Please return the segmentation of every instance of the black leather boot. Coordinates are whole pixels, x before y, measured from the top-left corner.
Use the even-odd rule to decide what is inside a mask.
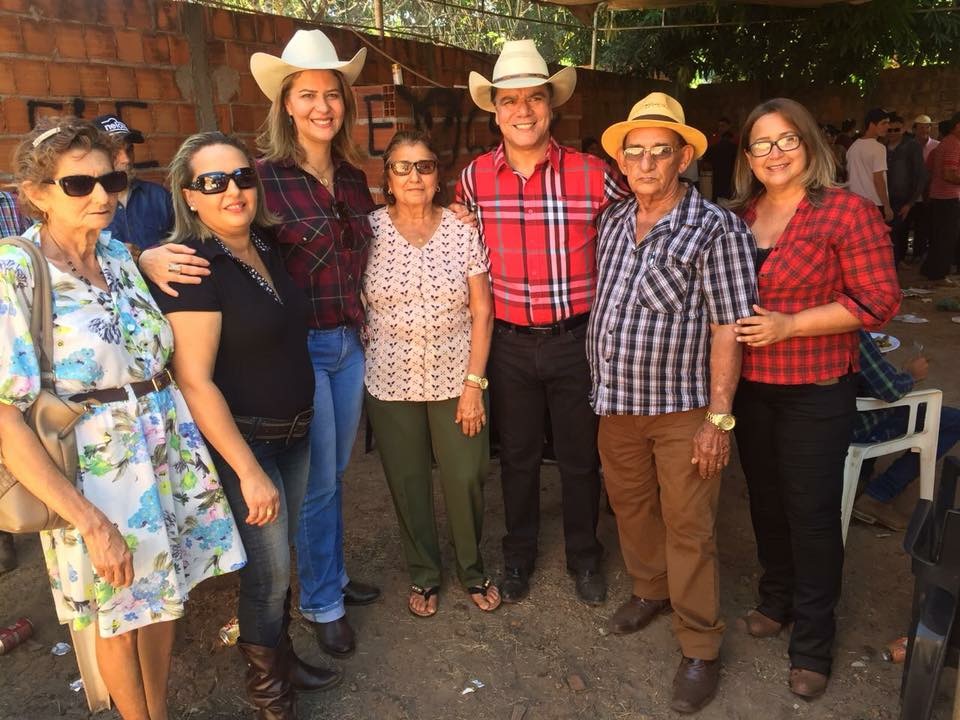
[[[286,653],[282,642],[275,648],[238,642],[237,647],[247,662],[246,687],[249,699],[258,708],[257,720],[298,720],[296,712],[294,692],[287,677]]]
[[[289,633],[289,627],[291,622],[290,611],[290,592],[288,591],[285,603],[283,623],[279,644],[285,655],[288,680],[295,691],[305,693],[317,692],[333,688],[341,682],[343,677],[342,673],[338,671],[311,665],[296,655]]]

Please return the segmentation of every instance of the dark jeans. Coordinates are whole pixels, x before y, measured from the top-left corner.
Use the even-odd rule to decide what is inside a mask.
[[[586,324],[564,333],[552,336],[518,334],[499,325],[495,327],[488,367],[493,417],[499,432],[501,473],[506,529],[503,545],[505,566],[532,570],[537,556],[540,510],[540,473],[546,410],[549,410],[556,457],[561,476],[563,515],[567,567],[574,570],[598,569],[603,549],[596,537],[600,488],[599,461],[596,442],[598,421],[589,404],[590,377],[585,348]]]
[[[931,209],[929,201],[916,203],[912,208],[907,218],[908,224],[908,229],[912,228],[914,233],[913,258],[917,259],[926,254],[929,248],[931,231]]]
[[[894,217],[890,224],[890,233],[893,246],[894,260],[896,266],[905,258],[907,252],[910,227],[910,214],[905,218],[901,217],[900,211],[905,203],[893,204]]]
[[[263,526],[247,525],[248,507],[243,497],[238,476],[220,455],[211,447],[211,454],[236,522],[247,556],[247,563],[240,571],[240,587],[238,609],[240,637],[243,642],[276,648],[282,630],[286,597],[290,585],[291,571],[290,549],[295,540],[300,509],[307,483],[310,458],[309,435],[287,445],[285,441],[268,441],[248,440],[248,444],[264,471],[276,485],[280,496],[280,510],[277,519]]]
[[[746,476],[759,560],[763,570],[759,585],[759,611],[778,622],[795,621],[789,648],[790,665],[829,675],[835,627],[834,610],[840,595],[844,552],[841,530],[841,504],[844,462],[856,411],[856,384],[851,374],[832,385],[778,385],[741,381],[735,401],[736,435],[742,467]]]
[[[927,258],[922,267],[922,272],[929,280],[941,280],[949,274],[953,265],[957,260],[957,248],[960,237],[960,200],[954,199],[929,199],[931,210],[931,244]]]

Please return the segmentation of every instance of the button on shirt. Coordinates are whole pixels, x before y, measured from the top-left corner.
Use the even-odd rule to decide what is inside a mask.
[[[409,243],[395,228],[385,207],[371,213],[371,223],[375,234],[363,287],[367,303],[368,335],[365,384],[371,395],[380,400],[420,402],[445,400],[460,396],[470,354],[472,319],[469,309],[468,278],[489,271],[487,254],[476,229],[459,222],[450,211],[444,210],[440,225],[427,243],[419,248]]]
[[[755,295],[754,240],[743,222],[731,213],[707,201],[691,185],[678,205],[655,224],[638,245],[636,238],[637,199],[631,197],[606,210],[599,222],[597,300],[588,325],[587,349],[593,383],[590,403],[598,415],[658,415],[706,407],[710,400],[709,360],[712,324],[730,324],[750,314]]]
[[[899,307],[901,292],[891,254],[891,245],[887,228],[871,202],[841,189],[831,189],[815,204],[804,198],[760,270],[758,280],[759,305],[770,311],[793,313],[834,302],[840,303],[868,329],[877,329],[891,319]],[[856,332],[808,337],[794,337],[771,345],[755,348],[744,345],[742,377],[750,381],[774,384],[806,384],[842,376],[859,368],[859,346]],[[742,217],[751,226],[756,218],[755,206],[749,206]]]
[[[594,300],[596,277],[596,218],[607,205],[628,195],[630,190],[618,182],[602,159],[566,148],[551,139],[545,158],[527,179],[508,165],[503,145],[477,158],[463,170],[456,192],[457,201],[466,204],[477,216],[480,234],[489,250],[495,318],[522,326],[552,324],[589,311]]]
[[[363,172],[342,160],[337,160],[334,173],[335,199],[318,180],[292,162],[274,162],[259,160],[256,166],[264,187],[267,208],[283,220],[276,230],[280,251],[290,275],[307,296],[310,305],[309,326],[315,329],[329,329],[342,325],[362,326],[364,313],[360,298],[360,285],[368,254],[371,231],[367,214],[375,207]],[[343,215],[334,209],[335,200],[342,203]]]

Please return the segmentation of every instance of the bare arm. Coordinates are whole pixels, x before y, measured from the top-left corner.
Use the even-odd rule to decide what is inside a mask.
[[[470,356],[468,362],[467,373],[484,377],[491,342],[493,326],[493,305],[489,281],[487,273],[479,273],[468,278],[469,294],[469,308],[472,319]],[[474,383],[466,381],[458,403],[455,421],[460,424],[465,435],[472,436],[478,434],[486,420],[481,389]]]
[[[210,274],[208,260],[195,256],[195,250],[187,246],[174,243],[168,243],[156,246],[143,251],[137,260],[138,267],[145,276],[155,283],[164,293],[177,298],[179,294],[170,284],[199,284],[203,277]]]
[[[711,325],[710,378],[710,397],[709,412],[728,414],[732,409],[734,397],[740,376],[742,349],[738,344],[733,325]],[[694,438],[692,463],[698,464],[701,477],[707,479],[721,472],[728,463],[730,456],[730,435],[705,419]]]
[[[220,312],[174,312],[167,316],[174,330],[175,351],[172,364],[175,377],[196,423],[204,436],[240,478],[241,490],[249,511],[246,522],[252,525],[264,525],[276,519],[279,509],[279,494],[274,484],[266,475],[238,429],[225,399],[213,380],[213,372],[220,340],[222,316]]]
[[[114,587],[125,587],[132,584],[134,577],[132,556],[123,537],[117,528],[105,514],[82,495],[73,482],[69,481],[54,464],[34,433],[25,422],[22,414],[17,407],[0,403],[0,444],[3,448],[4,463],[28,490],[78,530],[87,547],[92,565],[99,576]]]
[[[760,347],[773,344],[794,337],[809,337],[838,334],[854,331],[862,327],[862,322],[837,301],[810,308],[792,314],[769,311],[758,305],[753,306],[756,315],[738,320],[735,327],[736,341],[755,347]]]

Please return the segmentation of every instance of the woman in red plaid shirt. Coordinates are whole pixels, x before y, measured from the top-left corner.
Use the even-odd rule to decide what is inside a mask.
[[[824,693],[830,672],[835,631],[834,609],[840,594],[843,556],[840,508],[844,460],[855,415],[856,373],[859,369],[857,329],[878,329],[896,313],[901,293],[893,264],[889,234],[872,204],[834,185],[834,159],[809,112],[795,101],[780,98],[764,102],[751,112],[742,130],[732,206],[750,226],[756,241],[759,301],[752,316],[738,320],[738,340],[744,344],[742,376],[735,403],[737,441],[748,488],[762,574],[759,585],[759,603],[738,624],[754,637],[770,637],[793,621],[790,643],[790,689],[796,694],[811,699]]]

